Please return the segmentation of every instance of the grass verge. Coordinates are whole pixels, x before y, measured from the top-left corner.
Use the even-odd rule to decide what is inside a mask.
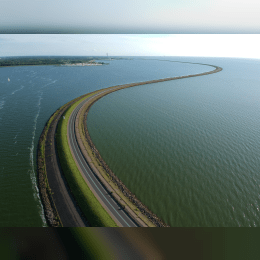
[[[61,119],[58,125],[56,136],[58,153],[62,170],[68,182],[70,188],[78,204],[82,211],[85,215],[91,226],[98,227],[118,227],[114,221],[102,206],[92,192],[83,178],[77,166],[71,153],[67,137],[67,127],[69,118],[71,114],[78,104],[91,95],[88,95],[74,104],[66,110],[64,114],[65,118],[64,120],[61,116]]]

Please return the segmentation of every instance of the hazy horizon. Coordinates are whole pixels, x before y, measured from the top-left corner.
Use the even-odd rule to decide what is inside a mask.
[[[259,2],[255,0],[249,0],[245,2],[241,0],[231,0],[207,1],[203,0],[189,1],[166,0],[154,1],[143,0],[137,1],[121,1],[113,0],[108,2],[103,0],[89,2],[81,0],[73,1],[66,1],[61,2],[48,0],[44,1],[40,0],[36,1],[26,0],[22,1],[14,0],[1,0],[0,19],[0,33],[260,33]]]
[[[216,57],[249,58],[260,59],[260,54],[258,50],[260,43],[260,35],[256,34],[181,34],[183,35],[175,34],[57,34],[53,35],[47,34],[2,34],[0,37],[0,57],[17,56],[108,56],[145,56],[159,56]]]

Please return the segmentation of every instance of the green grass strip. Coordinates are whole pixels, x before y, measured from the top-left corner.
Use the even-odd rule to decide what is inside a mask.
[[[75,162],[70,150],[67,137],[67,127],[69,118],[71,114],[76,107],[81,102],[85,99],[91,95],[88,95],[74,104],[64,113],[65,118],[64,120],[62,116],[58,125],[56,137],[57,141],[57,148],[62,169],[71,190],[76,200],[82,211],[85,215],[91,226],[98,227],[118,227],[114,221],[102,206],[92,192],[83,178]]]

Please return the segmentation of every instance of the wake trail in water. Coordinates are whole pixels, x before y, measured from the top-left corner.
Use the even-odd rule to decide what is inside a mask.
[[[59,80],[55,80],[51,81],[51,82],[46,84],[46,85],[43,86],[46,87],[57,82]]]
[[[34,191],[33,195],[35,200],[39,202],[39,208],[41,219],[42,217],[43,225],[45,226],[47,225],[44,213],[43,204],[42,206],[41,200],[39,194],[39,190],[37,184],[35,169],[34,160],[34,147],[35,137],[37,126],[37,121],[40,114],[41,108],[41,102],[43,98],[43,88],[55,83],[58,80],[52,80],[51,82],[46,84],[38,91],[39,94],[38,99],[38,105],[37,103],[38,110],[34,120],[32,136],[32,141],[30,149],[30,164],[31,168],[29,171],[30,177],[32,181],[32,186]]]
[[[17,142],[17,140],[16,140],[21,131],[21,127],[20,129],[17,133],[13,139],[15,142],[16,144]]]
[[[21,87],[18,89],[12,92],[12,95],[19,91],[23,89],[24,87],[22,84]]]
[[[0,102],[0,110],[3,109],[5,102],[6,101],[2,100]]]
[[[0,112],[3,108],[5,103],[5,96],[3,96],[0,102]],[[0,117],[0,120],[2,120],[2,117]]]
[[[40,94],[38,98],[39,98],[37,106],[38,106],[38,110],[34,120],[32,136],[32,140],[31,147],[29,147],[30,151],[30,163],[31,169],[27,172],[29,172],[30,176],[32,182],[33,194],[35,201],[39,202],[38,208],[39,208],[41,218],[43,222],[43,225],[46,225],[46,221],[45,219],[43,207],[41,201],[39,194],[39,190],[37,186],[36,173],[35,174],[34,161],[34,143],[36,131],[37,124],[37,120],[39,116],[41,108],[41,103],[43,92],[41,91],[39,91]]]

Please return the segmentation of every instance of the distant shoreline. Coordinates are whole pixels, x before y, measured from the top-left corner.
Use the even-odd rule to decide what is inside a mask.
[[[61,66],[100,66],[105,64],[103,63],[104,64],[100,63],[93,62],[89,63],[83,63],[69,64],[61,64]]]
[[[29,65],[25,64],[21,65],[20,64],[14,65],[8,65],[4,66],[0,65],[0,68],[13,67],[29,66],[52,66],[50,65],[55,66],[76,66],[74,67],[79,66],[95,66],[108,65],[105,63],[100,64],[102,63],[93,64],[89,64],[87,63],[83,65],[73,64],[27,64]]]
[[[5,67],[26,66],[40,66],[44,65],[67,66],[95,66],[106,65],[110,63],[98,62],[97,63],[96,59],[90,58],[10,58],[2,59],[1,57],[0,62],[0,67]]]

